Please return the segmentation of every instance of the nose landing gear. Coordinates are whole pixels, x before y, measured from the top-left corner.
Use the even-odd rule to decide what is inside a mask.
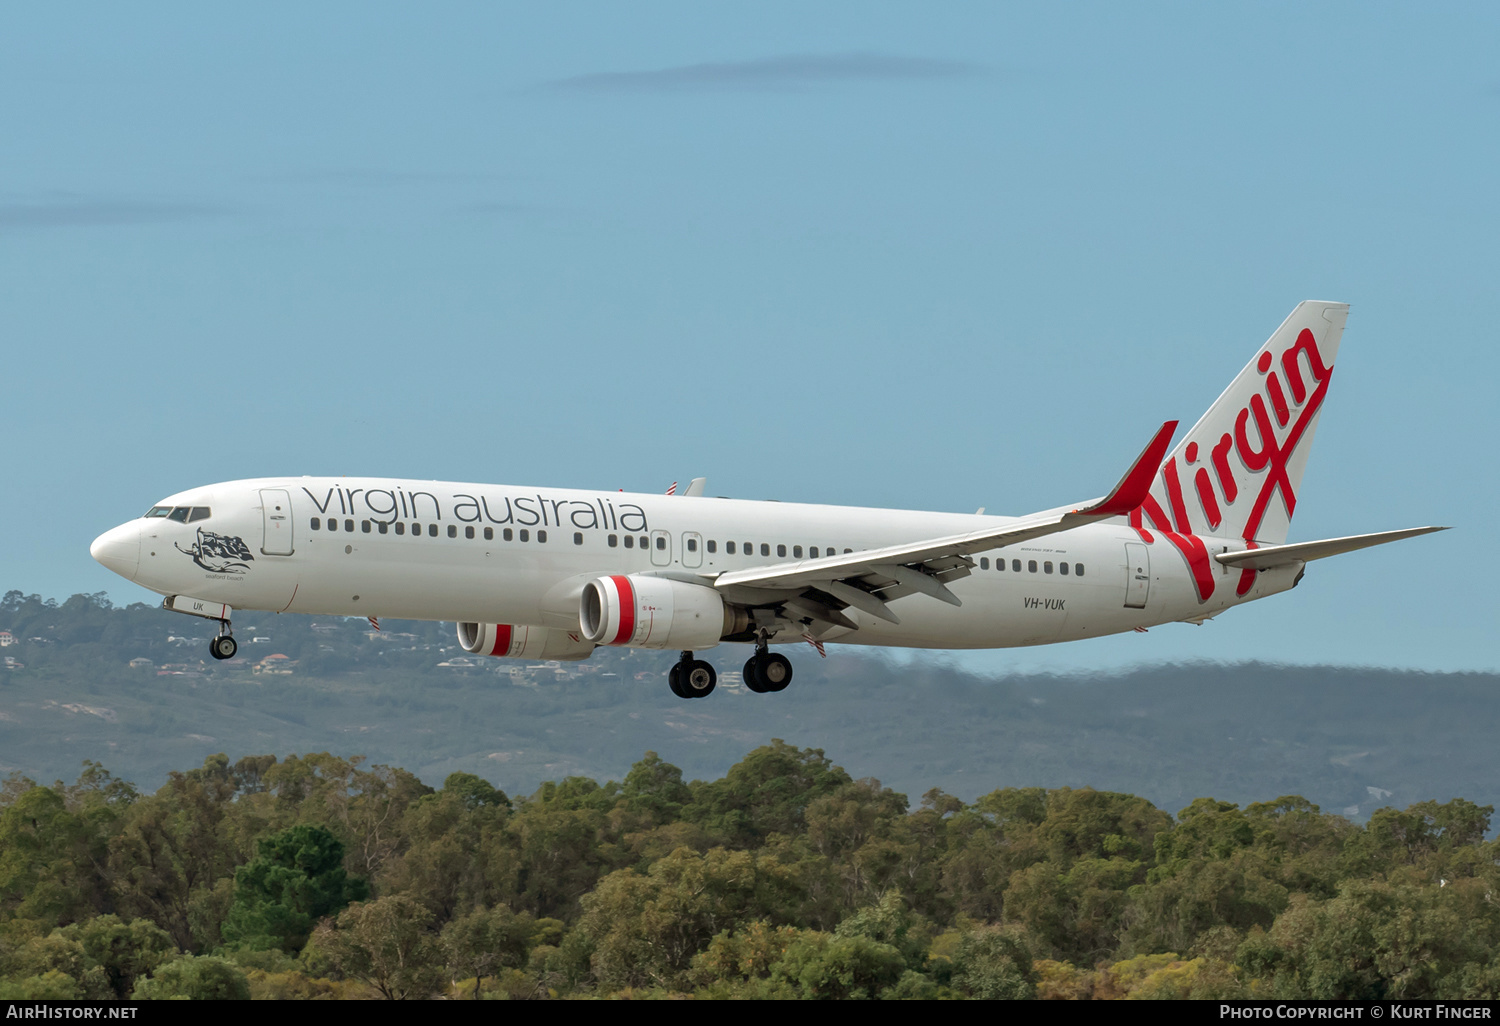
[[[217,660],[227,660],[233,658],[237,652],[237,644],[233,638],[231,626],[229,620],[220,620],[220,632],[210,643],[210,654]]]
[[[713,691],[716,685],[716,672],[713,666],[706,661],[694,659],[692,651],[683,651],[678,662],[671,667],[668,675],[670,688],[675,695],[682,698],[700,698],[706,696]]]

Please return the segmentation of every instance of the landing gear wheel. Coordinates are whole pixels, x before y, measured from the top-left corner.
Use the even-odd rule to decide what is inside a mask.
[[[777,653],[770,653],[760,657],[757,677],[768,692],[780,692],[788,686],[793,676],[793,666],[786,657]]]
[[[759,693],[772,693],[784,690],[790,682],[793,674],[792,664],[784,655],[763,652],[759,652],[745,664],[744,679],[748,687],[753,691]]]
[[[758,668],[760,656],[752,656],[745,664],[743,670],[743,680],[745,684],[753,693],[766,693],[767,689],[760,680]]]
[[[227,660],[234,657],[237,652],[237,644],[231,635],[221,635],[210,641],[210,654],[217,660]]]
[[[705,697],[714,690],[716,683],[716,671],[712,665],[703,660],[694,660],[690,662],[679,664],[678,680],[680,689],[689,697],[698,698]]]
[[[680,698],[689,698],[693,696],[684,690],[681,684],[681,675],[680,671],[682,667],[682,663],[676,663],[670,668],[668,674],[669,687],[673,694]]]

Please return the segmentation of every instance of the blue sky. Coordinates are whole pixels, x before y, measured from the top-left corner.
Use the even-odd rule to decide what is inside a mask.
[[[559,4],[358,4],[11,6],[0,17],[0,421],[6,501],[0,504],[0,586],[56,596],[105,590],[119,603],[151,599],[89,560],[88,541],[178,488],[244,476],[339,473],[651,490],[704,474],[716,495],[1018,514],[1102,493],[1164,418],[1195,419],[1300,299],[1347,300],[1353,309],[1292,529],[1293,541],[1440,522],[1456,531],[1314,564],[1299,590],[1212,622],[1063,647],[962,656],[974,668],[1105,669],[1158,660],[1245,658],[1449,669],[1496,668],[1495,486],[1496,274],[1500,10],[1491,5],[1221,5]]]

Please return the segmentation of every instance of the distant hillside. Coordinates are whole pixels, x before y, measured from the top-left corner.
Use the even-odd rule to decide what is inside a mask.
[[[683,701],[669,694],[663,675],[672,654],[601,650],[588,662],[547,666],[460,657],[451,625],[387,621],[378,634],[363,620],[253,614],[235,625],[241,656],[221,665],[205,658],[212,624],[141,605],[113,609],[100,597],[77,596],[59,605],[10,591],[0,603],[0,631],[11,636],[0,657],[0,774],[18,772],[42,781],[74,778],[83,759],[95,760],[147,790],[210,754],[362,753],[375,762],[402,766],[436,786],[455,769],[475,773],[514,795],[569,774],[617,780],[649,749],[682,768],[689,778],[717,779],[743,753],[773,737],[834,752],[854,776],[871,776],[914,797],[935,785],[966,800],[1004,786],[1086,786],[1141,795],[1171,813],[1203,795],[1241,803],[1300,793],[1325,809],[1363,820],[1377,807],[1457,797],[1500,806],[1500,773],[1493,756],[1500,676],[1250,664],[1165,666],[1094,678],[1038,676],[983,678],[959,672],[932,658],[898,668],[882,658],[832,647],[827,661],[803,653],[792,688],[779,695],[756,695],[726,684],[706,700]],[[727,645],[705,654],[724,671],[738,671],[749,650]]]

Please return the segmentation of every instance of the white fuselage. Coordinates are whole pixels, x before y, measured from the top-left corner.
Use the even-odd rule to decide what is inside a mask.
[[[609,574],[658,575],[710,584],[721,573],[980,530],[1010,520],[1003,517],[710,498],[360,478],[302,478],[241,481],[196,488],[164,499],[158,508],[202,510],[187,522],[160,513],[118,526],[95,542],[95,553],[108,568],[160,594],[209,600],[235,609],[579,628],[579,595],[587,581]],[[945,649],[1027,646],[1081,639],[1179,620],[1202,620],[1228,607],[1289,589],[1300,575],[1301,565],[1260,572],[1242,595],[1236,587],[1242,572],[1212,564],[1220,585],[1205,599],[1183,555],[1157,537],[1151,545],[1121,517],[974,555],[972,573],[948,584],[961,606],[914,593],[891,601],[899,625],[850,607],[845,613],[859,628],[824,630],[819,640],[856,644]],[[784,631],[772,641],[801,641],[801,634]]]

